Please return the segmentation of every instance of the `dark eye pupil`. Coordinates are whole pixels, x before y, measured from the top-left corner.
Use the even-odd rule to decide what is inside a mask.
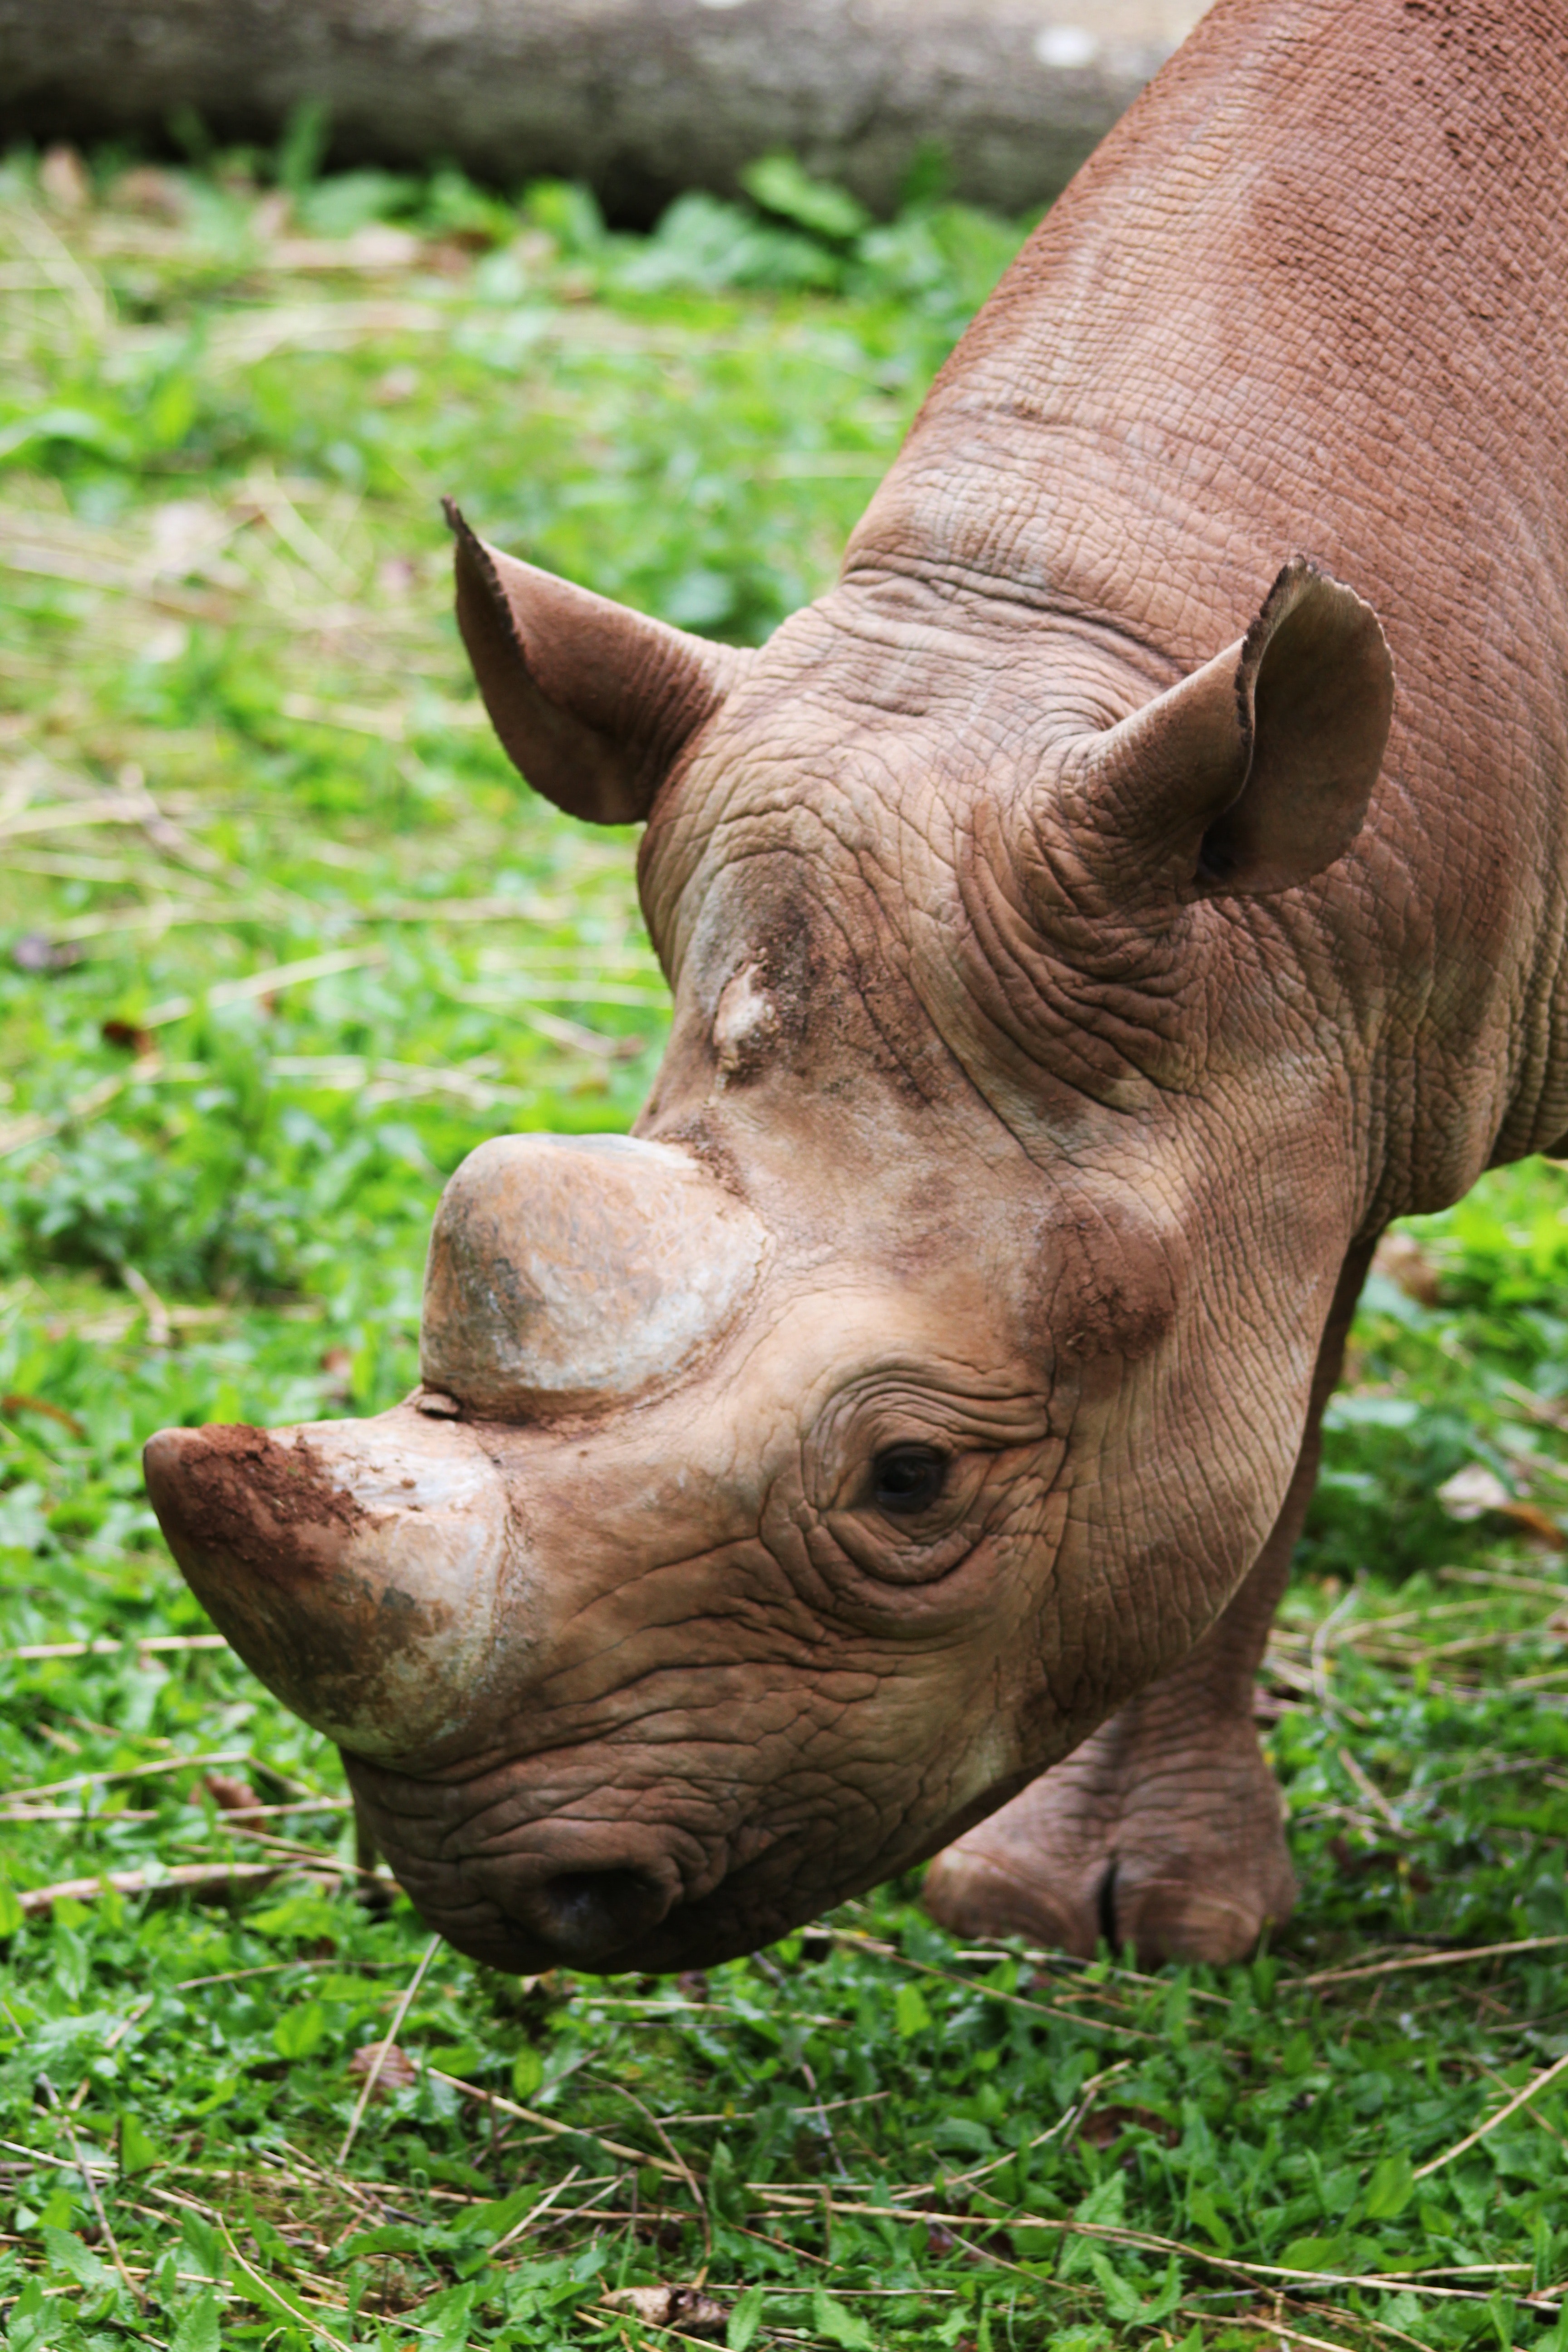
[[[874,1465],[876,1502],[880,1510],[897,1516],[913,1516],[931,1507],[939,1498],[945,1478],[948,1458],[935,1448],[913,1444],[890,1448],[877,1456]]]

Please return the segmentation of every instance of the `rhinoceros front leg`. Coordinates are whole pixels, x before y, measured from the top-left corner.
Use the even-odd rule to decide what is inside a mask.
[[[1346,1261],[1320,1351],[1301,1451],[1279,1517],[1252,1570],[1215,1625],[1176,1670],[1127,1704],[1065,1760],[937,1857],[927,1874],[923,1900],[938,1922],[966,1937],[1012,1934],[1089,1958],[1102,1937],[1118,1950],[1131,1941],[1144,1965],[1174,1958],[1222,1963],[1245,1956],[1268,1923],[1282,1924],[1294,1906],[1295,1881],[1284,1838],[1280,1793],[1261,1752],[1253,1717],[1254,1682],[1317,1476],[1321,1412],[1341,1371],[1346,1333],[1371,1256],[1372,1244],[1358,1244]]]
[[[1118,1951],[1131,1941],[1143,1966],[1172,1958],[1225,1962],[1246,1954],[1268,1922],[1281,1923],[1293,1907],[1295,1885],[1282,1830],[1279,1790],[1261,1753],[1251,1713],[1252,1683],[1301,1512],[1295,1511],[1289,1535],[1280,1528],[1222,1618],[1179,1670],[1127,1704],[1070,1756],[936,1858],[926,1876],[923,1901],[937,1921],[965,1938],[1017,1933],[1038,1944],[1090,1958],[1102,1937]]]

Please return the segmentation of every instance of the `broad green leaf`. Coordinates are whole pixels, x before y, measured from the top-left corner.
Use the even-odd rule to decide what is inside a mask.
[[[5,2342],[9,2352],[34,2352],[34,2348],[48,2342],[56,2334],[68,2315],[63,2299],[53,2297],[46,2299],[40,2280],[35,2275],[28,2280],[10,2309]]]
[[[1091,2242],[1087,2250],[1088,2265],[1104,2296],[1107,2309],[1110,2318],[1124,2325],[1141,2319],[1143,2310],[1142,2298],[1134,2285],[1121,2277],[1104,2250]]]
[[[708,2168],[707,2196],[710,2210],[721,2219],[742,2225],[745,2223],[747,2209],[745,2191],[728,2143],[722,2137],[716,2142]]]
[[[1190,2221],[1200,2229],[1223,2253],[1231,2252],[1234,2243],[1233,2233],[1218,2209],[1210,2191],[1201,2187],[1188,2190],[1186,2208]]]
[[[1405,2210],[1415,2192],[1413,2168],[1408,2155],[1402,2153],[1381,2159],[1373,2170],[1366,2190],[1364,2210],[1367,2219],[1376,2221],[1394,2218]]]
[[[479,2289],[476,2282],[438,2294],[422,2307],[419,2315],[422,2352],[464,2352],[468,2343],[470,2321]]]
[[[858,200],[842,188],[811,178],[791,153],[774,152],[758,160],[740,173],[742,184],[757,204],[812,233],[836,240],[852,239],[871,226],[870,216]]]
[[[972,2158],[987,2158],[997,2152],[996,2136],[985,2126],[969,2117],[952,2116],[941,2119],[931,2136],[933,2146],[941,2149],[956,2150]]]
[[[90,2294],[117,2285],[116,2275],[85,2243],[77,2233],[46,2225],[41,2231],[50,2268],[65,2273]]]
[[[1121,2227],[1125,2220],[1126,2175],[1117,2167],[1081,2199],[1075,2210],[1073,2219],[1104,2227]],[[1092,2271],[1091,2250],[1095,2242],[1086,2235],[1068,2236],[1058,2261],[1058,2274],[1066,2280]]]
[[[328,2025],[326,2011],[321,2001],[312,2000],[285,2012],[274,2025],[272,2037],[279,2054],[291,2061],[308,2058],[321,2047],[326,2037]]]
[[[237,2276],[246,2298],[270,2311],[289,2324],[302,2329],[310,2340],[314,2340],[317,2333],[309,2309],[291,2291],[253,2267],[247,2267]]]
[[[731,2308],[727,2323],[725,2340],[726,2352],[747,2352],[761,2329],[764,2303],[764,2288],[759,2284],[753,2284],[743,2291]]]
[[[1154,2326],[1167,2318],[1176,2308],[1184,2294],[1184,2280],[1180,2262],[1173,2255],[1168,2263],[1164,2279],[1152,2296],[1143,2305],[1141,2315],[1142,2323],[1146,2326]]]
[[[519,2103],[527,2104],[534,2098],[543,2082],[544,2069],[542,2055],[531,2045],[524,2045],[515,2055],[511,2068],[511,2094]]]
[[[1073,2218],[1079,2221],[1110,2227],[1119,2227],[1125,2224],[1127,2181],[1126,2174],[1118,2167],[1108,2173],[1076,2206]]]
[[[1183,2284],[1179,2264],[1173,2256],[1168,2263],[1163,2284],[1148,2297],[1115,2266],[1107,2250],[1090,2243],[1088,2252],[1088,2266],[1104,2294],[1109,2315],[1121,2325],[1154,2326],[1170,2315],[1181,2299]]]
[[[461,2217],[449,2234],[455,2242],[489,2246],[508,2232],[538,2200],[542,2189],[537,2183],[525,2183],[506,2198],[484,2202]]]
[[[51,441],[72,443],[125,461],[132,455],[132,446],[125,435],[105,417],[68,406],[57,406],[20,418],[0,431],[0,466],[42,443]]]
[[[353,2233],[341,2242],[337,2250],[339,2259],[342,2262],[390,2254],[418,2253],[426,2248],[430,2233],[412,2224],[388,2223]]]
[[[860,2315],[850,2310],[819,2286],[813,2291],[811,2302],[812,2324],[817,2334],[847,2352],[874,2352],[874,2339],[868,2325]]]
[[[46,2229],[52,2227],[63,2231],[68,2231],[76,2216],[75,2200],[69,2189],[62,2182],[52,2189],[44,2204],[40,2218],[41,2226]]]
[[[119,2154],[121,2172],[132,2176],[148,2169],[165,2159],[135,2115],[127,2113],[121,2116],[119,2132]]]
[[[233,2102],[240,2087],[239,2076],[231,2074],[218,2078],[205,2095],[192,2102],[187,2108],[187,2115],[195,2117],[205,2117]]]
[[[1277,2258],[1281,2266],[1289,2270],[1324,2273],[1342,2273],[1349,2267],[1345,2259],[1350,2251],[1350,2241],[1342,2233],[1332,2237],[1323,2236],[1304,2237],[1289,2242]]]
[[[900,1986],[895,1998],[894,2009],[896,2028],[900,2037],[907,2039],[928,2029],[931,2022],[930,2011],[920,1988],[914,1984],[906,1982]]]
[[[219,2308],[216,2291],[209,2285],[182,2315],[170,2340],[170,2352],[221,2352]]]
[[[26,1916],[17,1895],[5,1878],[0,1876],[0,1939],[16,1934],[22,1927]]]
[[[228,2274],[226,2249],[219,2231],[201,2215],[186,2212],[182,2218],[181,2235],[184,2256],[181,2268],[188,2273],[202,2275],[213,2283],[225,2283]]]
[[[425,2053],[425,2063],[431,2067],[461,2079],[469,2077],[477,2065],[482,2063],[483,2054],[479,2045],[471,2041],[458,2043],[434,2045]]]

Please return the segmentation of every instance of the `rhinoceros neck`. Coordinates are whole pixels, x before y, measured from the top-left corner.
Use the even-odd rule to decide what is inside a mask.
[[[1358,1093],[1368,1104],[1369,1213],[1384,1214],[1456,1198],[1487,1162],[1547,1145],[1568,1129],[1568,739],[1561,646],[1568,606],[1568,502],[1558,421],[1568,374],[1568,222],[1560,186],[1568,133],[1568,66],[1559,7],[1483,0],[1458,37],[1448,16],[1385,0],[1231,0],[1216,8],[1055,207],[947,364],[850,549],[847,581],[912,572],[973,598],[1021,602],[1188,669],[1237,638],[1280,563],[1303,548],[1379,611],[1399,680],[1394,730],[1366,833],[1325,877],[1257,919],[1346,1030]]]

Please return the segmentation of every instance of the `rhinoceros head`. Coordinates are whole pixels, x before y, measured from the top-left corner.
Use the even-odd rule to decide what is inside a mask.
[[[676,995],[671,1046],[636,1139],[499,1137],[456,1172],[438,1211],[426,1274],[420,1391],[379,1418],[284,1431],[165,1431],[147,1449],[149,1488],[177,1559],[218,1624],[276,1692],[342,1746],[362,1811],[415,1901],[463,1949],[505,1967],[671,1968],[733,1954],[924,1856],[1011,1793],[1188,1649],[1235,1589],[1271,1525],[1294,1463],[1318,1336],[1356,1211],[1340,1089],[1310,1000],[1278,1001],[1278,894],[1336,859],[1359,825],[1389,725],[1388,656],[1368,608],[1305,562],[1288,567],[1240,641],[1188,668],[872,563],[748,656],[691,641],[487,550],[458,526],[459,618],[498,732],[536,788],[586,819],[645,819],[643,902]]]

